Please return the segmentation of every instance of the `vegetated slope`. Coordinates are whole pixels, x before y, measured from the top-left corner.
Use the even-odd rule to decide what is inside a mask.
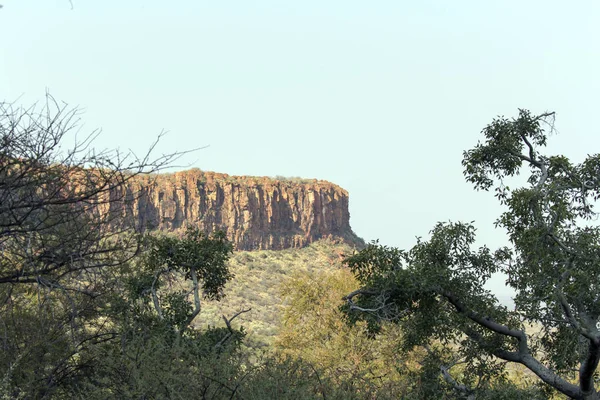
[[[250,312],[242,314],[234,320],[234,327],[243,326],[247,333],[246,347],[268,351],[274,349],[273,345],[283,323],[283,284],[293,277],[305,273],[315,276],[320,272],[332,272],[341,268],[348,268],[342,265],[343,256],[352,254],[356,248],[338,239],[327,238],[313,243],[301,249],[242,251],[235,252],[230,262],[230,267],[235,276],[226,286],[224,298],[220,301],[204,301],[202,311],[195,323],[196,328],[204,329],[210,326],[224,326],[222,315],[230,317],[242,310],[251,309]],[[536,380],[529,371],[518,365],[511,365],[508,369],[508,380],[520,384]]]
[[[100,211],[109,213],[121,220],[130,221],[142,230],[149,230],[156,234],[182,234],[187,227],[198,228],[208,234],[218,230],[224,231],[236,250],[230,262],[230,269],[236,277],[224,288],[225,298],[219,302],[204,301],[201,314],[194,324],[199,328],[223,325],[222,315],[230,317],[241,310],[253,309],[234,320],[236,324],[243,324],[248,332],[250,341],[257,346],[270,344],[276,333],[282,308],[280,285],[283,280],[295,272],[341,268],[342,255],[349,255],[355,247],[361,248],[366,244],[350,229],[349,192],[334,184],[323,180],[275,177],[232,176],[225,174],[192,169],[173,173],[163,173],[134,178],[120,193],[111,193],[112,197],[124,199],[126,204],[112,208],[111,203]]]
[[[230,317],[240,310],[251,308],[250,312],[242,314],[234,321],[236,326],[242,325],[247,331],[249,340],[253,347],[261,348],[271,344],[280,327],[283,305],[281,291],[281,284],[295,274],[300,272],[331,271],[342,267],[343,256],[352,254],[354,248],[342,240],[329,238],[315,242],[304,248],[280,250],[241,251],[234,254],[230,262],[230,267],[235,276],[226,286],[224,299],[219,302],[206,302],[195,326],[205,329],[208,325],[223,326],[222,314]]]

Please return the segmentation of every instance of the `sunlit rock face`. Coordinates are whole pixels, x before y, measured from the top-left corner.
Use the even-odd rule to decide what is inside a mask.
[[[157,229],[165,231],[180,231],[189,225],[198,227],[208,233],[218,229],[225,231],[237,250],[278,249],[302,247],[316,240],[330,236],[340,238],[352,244],[361,245],[362,241],[352,231],[349,223],[348,192],[338,186],[325,181],[258,177],[235,176],[195,170],[138,178],[129,185],[126,193],[113,194],[117,196],[124,195],[128,200],[125,209],[114,209],[110,211],[132,219],[136,225],[145,229]]]

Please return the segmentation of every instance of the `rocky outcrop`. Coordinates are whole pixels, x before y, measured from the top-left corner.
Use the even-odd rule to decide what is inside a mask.
[[[364,243],[352,231],[349,223],[348,192],[338,186],[325,181],[238,176],[195,170],[139,178],[129,185],[127,196],[130,200],[127,207],[127,214],[132,217],[138,226],[167,231],[176,231],[191,225],[208,232],[220,229],[225,231],[237,250],[272,249],[281,249],[293,247],[302,247],[318,239],[331,236],[343,239],[347,242],[358,245]]]

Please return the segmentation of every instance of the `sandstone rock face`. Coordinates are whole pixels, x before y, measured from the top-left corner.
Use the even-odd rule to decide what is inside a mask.
[[[194,169],[187,171],[140,178],[129,186],[126,195],[130,200],[127,207],[127,214],[132,217],[138,226],[166,231],[179,231],[189,225],[196,226],[208,233],[220,229],[225,231],[237,250],[278,249],[301,247],[321,238],[331,236],[343,239],[351,244],[360,245],[364,242],[352,232],[349,222],[348,192],[338,186],[325,181],[311,180],[293,180],[258,177],[232,176]]]

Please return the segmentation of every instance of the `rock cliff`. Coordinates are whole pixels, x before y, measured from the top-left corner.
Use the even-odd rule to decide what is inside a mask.
[[[338,186],[325,181],[236,176],[193,169],[186,171],[139,178],[129,186],[127,195],[130,199],[127,212],[139,226],[167,231],[177,231],[189,225],[196,226],[208,233],[219,228],[225,231],[237,250],[278,249],[302,247],[320,238],[332,236],[360,246],[364,242],[352,232],[349,222],[348,192]]]

